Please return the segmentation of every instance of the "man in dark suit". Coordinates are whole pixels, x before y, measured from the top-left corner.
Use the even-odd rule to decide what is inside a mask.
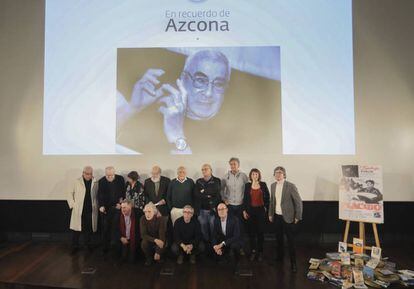
[[[117,258],[121,257],[121,261],[135,262],[137,253],[140,244],[139,235],[139,231],[140,221],[139,216],[133,208],[134,204],[132,200],[124,199],[121,204],[121,209],[115,213],[115,218],[113,224],[113,233],[112,244],[114,249],[115,257]]]
[[[162,216],[168,216],[168,209],[166,203],[167,193],[168,187],[170,183],[170,179],[161,175],[161,168],[158,166],[153,166],[151,173],[151,177],[145,180],[144,185],[144,193],[148,201],[153,203],[155,205]]]
[[[269,221],[274,224],[276,234],[277,252],[276,261],[283,261],[283,256],[284,234],[286,234],[288,245],[292,272],[297,272],[294,239],[294,235],[297,223],[302,219],[302,201],[296,186],[293,183],[286,181],[286,171],[284,167],[279,166],[274,169],[275,182],[271,185],[271,189],[269,209]]]
[[[98,198],[99,210],[102,216],[103,226],[103,252],[107,253],[109,249],[113,226],[113,222],[115,213],[119,211],[121,207],[121,202],[125,197],[125,189],[126,191],[125,181],[123,177],[115,174],[115,169],[111,166],[105,169],[105,176],[100,179],[98,183]]]
[[[214,233],[212,237],[212,241],[213,249],[219,261],[223,259],[227,254],[235,258],[236,264],[237,265],[240,254],[244,254],[243,251],[243,240],[240,231],[240,222],[238,218],[228,213],[228,208],[224,203],[220,203],[217,207],[217,210],[219,218],[216,218],[214,225]]]

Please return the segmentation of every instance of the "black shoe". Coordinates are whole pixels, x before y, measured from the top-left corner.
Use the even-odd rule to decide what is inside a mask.
[[[253,262],[255,260],[256,256],[256,252],[253,250],[250,255],[250,261]]]
[[[275,259],[276,262],[282,262],[284,258],[284,256],[282,255],[277,255]]]
[[[217,264],[222,265],[227,263],[227,258],[226,260],[225,256],[216,256],[215,259]]]
[[[184,264],[183,263],[184,256],[183,255],[179,255],[177,259],[177,264],[182,265],[180,264]]]
[[[76,255],[79,250],[79,247],[72,247],[70,254],[72,255]]]
[[[291,269],[292,273],[296,273],[297,272],[297,268],[296,263],[292,263],[291,265]]]
[[[152,260],[148,258],[147,258],[144,264],[144,266],[150,266],[152,264]]]
[[[192,264],[196,264],[196,256],[192,254],[191,256],[190,254],[190,263]]]
[[[157,260],[157,263],[161,264],[165,262],[163,261],[165,261],[163,257],[162,258],[161,255],[159,260]]]

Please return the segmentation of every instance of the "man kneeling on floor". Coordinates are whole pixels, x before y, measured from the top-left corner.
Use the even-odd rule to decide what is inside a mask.
[[[220,203],[217,207],[217,210],[219,218],[215,219],[213,238],[212,242],[217,261],[221,262],[226,260],[228,256],[235,259],[234,260],[237,266],[239,260],[239,256],[244,254],[243,247],[243,240],[240,231],[240,223],[238,218],[228,213],[228,208],[224,203]]]
[[[144,216],[141,217],[140,224],[141,236],[142,240],[141,243],[141,247],[146,259],[145,264],[147,266],[151,265],[152,261],[154,260],[158,262],[162,260],[162,253],[164,252],[166,245],[166,218],[159,215],[157,209],[153,203],[148,203],[144,208]]]
[[[117,257],[121,256],[121,261],[125,261],[134,262],[136,258],[138,243],[139,245],[139,222],[133,209],[133,202],[130,200],[123,200],[121,203],[121,211],[116,213],[114,221],[113,238],[113,242],[115,253]]]
[[[204,250],[204,245],[201,239],[201,227],[199,222],[197,218],[193,218],[194,213],[194,209],[189,205],[183,206],[183,217],[178,218],[175,223],[174,228],[174,242],[171,249],[173,253],[177,256],[177,263],[182,265],[185,255],[189,255],[191,264],[196,264],[196,256]]]

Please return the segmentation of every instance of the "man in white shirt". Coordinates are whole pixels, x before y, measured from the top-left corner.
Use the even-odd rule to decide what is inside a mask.
[[[284,167],[279,166],[274,169],[275,182],[271,185],[271,189],[269,209],[269,221],[274,224],[276,233],[277,253],[276,261],[283,261],[283,248],[284,234],[286,234],[289,250],[292,272],[297,272],[294,241],[294,235],[296,224],[302,219],[302,201],[296,186],[293,183],[286,181],[286,171]]]
[[[228,208],[224,203],[220,203],[217,207],[218,218],[216,218],[214,225],[214,232],[212,238],[212,242],[213,248],[217,261],[221,261],[225,260],[227,254],[235,259],[235,264],[237,268],[239,256],[244,254],[243,247],[243,241],[240,230],[240,223],[238,219],[234,216],[228,213]]]

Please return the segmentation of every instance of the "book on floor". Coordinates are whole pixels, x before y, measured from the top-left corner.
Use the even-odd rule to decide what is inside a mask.
[[[341,253],[347,252],[347,243],[343,242],[339,242],[338,245],[338,252]]]
[[[345,252],[340,254],[341,260],[342,265],[350,265],[351,263],[350,254]]]
[[[363,245],[363,240],[358,238],[353,238],[353,252],[356,254],[361,254],[363,253],[364,243]]]
[[[382,249],[379,247],[375,247],[374,245],[371,249],[371,258],[379,259],[379,260],[381,259],[381,255]]]

